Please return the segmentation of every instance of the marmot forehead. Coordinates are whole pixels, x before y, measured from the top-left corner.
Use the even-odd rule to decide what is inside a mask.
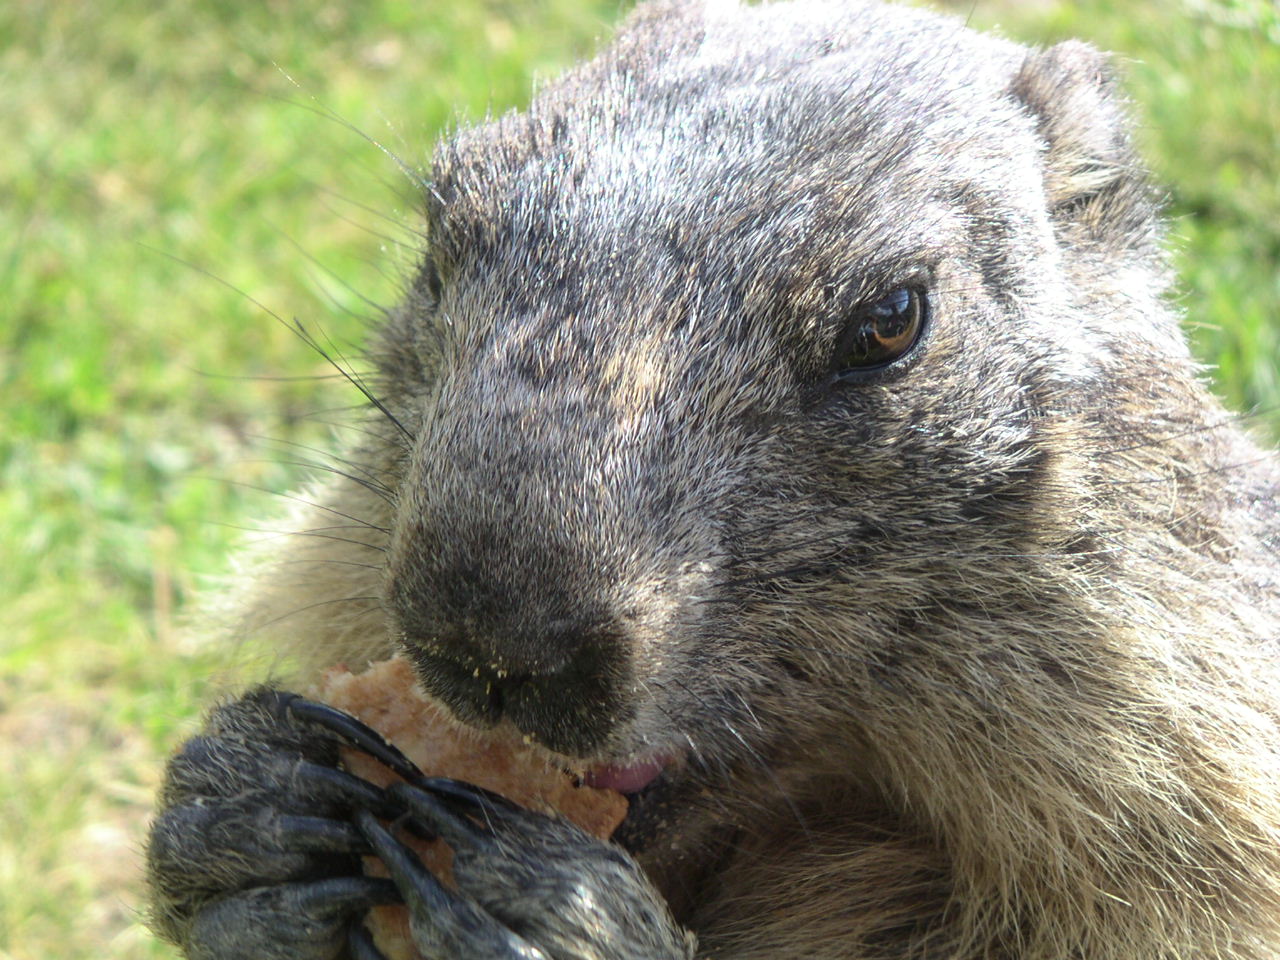
[[[749,262],[758,265],[769,244],[793,247],[807,236],[820,249],[861,236],[870,250],[909,246],[913,238],[900,236],[901,222],[910,218],[921,235],[931,232],[926,204],[946,183],[1024,177],[1035,161],[1035,125],[1007,91],[1026,51],[1014,44],[966,30],[961,22],[913,9],[854,3],[802,3],[741,7],[731,4],[679,6],[676,16],[639,16],[603,56],[544,89],[525,112],[461,133],[437,152],[431,202],[435,251],[445,264],[469,261],[486,270],[513,252],[545,274],[586,262],[597,276],[608,257],[631,268],[634,280],[665,268],[682,254],[707,263],[724,256],[727,269],[745,259],[727,246],[762,246]]]

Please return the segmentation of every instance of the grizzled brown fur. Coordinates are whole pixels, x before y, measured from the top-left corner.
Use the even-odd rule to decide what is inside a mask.
[[[750,7],[669,2],[642,6],[605,53],[542,91],[527,110],[463,132],[439,148],[426,193],[429,238],[418,280],[373,347],[387,417],[352,458],[367,471],[312,491],[324,508],[299,517],[299,529],[332,527],[332,510],[372,524],[338,538],[300,537],[249,596],[249,626],[265,624],[317,665],[408,651],[428,686],[470,723],[511,722],[576,765],[682,754],[664,809],[633,847],[680,919],[714,958],[1262,959],[1280,955],[1280,576],[1277,460],[1257,449],[1206,391],[1167,302],[1159,223],[1106,58],[1079,42],[1035,52],[911,8],[801,0]],[[906,361],[867,378],[839,377],[832,356],[856,307],[912,284],[927,293],[927,335]]]

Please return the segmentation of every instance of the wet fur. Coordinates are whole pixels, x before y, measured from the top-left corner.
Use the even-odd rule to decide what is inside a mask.
[[[576,761],[631,758],[664,746],[687,750],[690,784],[644,861],[711,957],[750,958],[1262,958],[1280,955],[1280,601],[1276,466],[1206,391],[1168,304],[1157,214],[1106,58],[1081,43],[1034,52],[913,9],[804,1],[745,8],[654,3],[637,11],[603,55],[540,92],[531,106],[441,144],[425,196],[429,238],[418,280],[372,347],[383,405],[341,476],[307,493],[283,565],[256,567],[245,629],[272,632],[313,665],[382,657],[401,645],[428,654],[463,619],[480,656],[527,666],[581,656],[584,635],[597,645],[599,689],[581,716],[530,707],[529,724]],[[863,383],[832,383],[829,357],[851,306],[910,280],[927,284],[933,312],[929,338],[907,370]],[[540,633],[547,622],[568,623],[573,640]]]

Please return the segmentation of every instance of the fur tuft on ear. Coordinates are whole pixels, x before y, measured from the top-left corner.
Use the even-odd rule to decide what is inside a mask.
[[[1034,115],[1045,144],[1045,188],[1051,216],[1058,230],[1076,245],[1149,249],[1155,230],[1155,203],[1144,169],[1131,145],[1126,103],[1118,88],[1110,57],[1084,42],[1068,41],[1047,49],[1029,53],[1013,80],[1010,93]]]

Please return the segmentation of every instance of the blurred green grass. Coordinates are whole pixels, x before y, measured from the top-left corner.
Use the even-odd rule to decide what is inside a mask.
[[[419,167],[441,126],[526,100],[531,77],[552,75],[608,30],[620,8],[614,0],[285,2],[230,6],[214,0],[90,5],[71,0],[13,0],[0,13],[0,206],[0,558],[4,625],[0,655],[0,960],[171,957],[139,924],[138,848],[163,757],[228,674],[230,655],[185,638],[178,624],[198,580],[224,574],[234,541],[277,505],[261,488],[284,490],[299,477],[298,453],[258,438],[326,446],[331,412],[356,400],[268,311],[320,327],[338,343],[358,344],[377,303],[392,303],[413,254],[414,202],[405,177],[369,137]],[[1170,197],[1181,297],[1200,356],[1216,367],[1219,388],[1237,410],[1257,410],[1259,430],[1280,435],[1280,164],[1280,24],[1268,0],[1133,0],[1128,4],[979,0],[957,8],[974,22],[1035,43],[1076,35],[1121,52],[1143,120],[1139,137]]]

